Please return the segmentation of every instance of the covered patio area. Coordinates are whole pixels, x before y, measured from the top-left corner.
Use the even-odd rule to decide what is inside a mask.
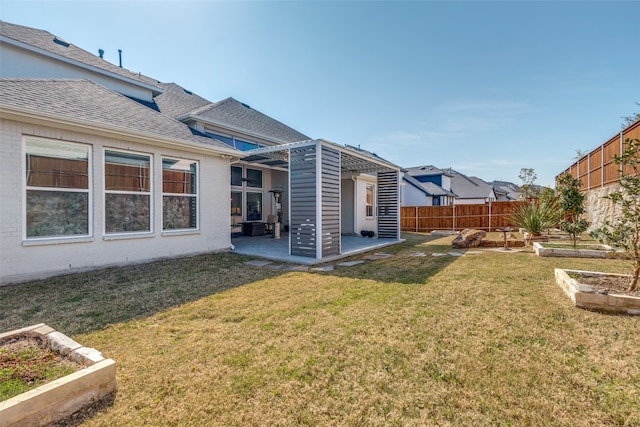
[[[288,185],[284,190],[288,203],[285,220],[289,233],[283,233],[279,242],[273,242],[263,249],[255,237],[248,240],[232,239],[237,252],[264,257],[275,256],[279,259],[306,264],[315,264],[345,257],[356,253],[383,247],[400,241],[399,212],[399,167],[371,153],[356,147],[343,146],[322,139],[304,141],[260,148],[248,151],[242,161],[271,168],[281,168],[288,171]],[[366,227],[361,224],[349,227],[343,226],[348,222],[355,225],[358,210],[367,223]],[[372,232],[377,237],[373,239],[351,236],[365,230]],[[365,187],[365,179],[370,184]]]
[[[307,265],[311,265],[330,262],[357,254],[380,249],[404,241],[401,239],[393,239],[387,238],[383,239],[362,237],[358,236],[342,236],[341,242],[342,246],[342,253],[337,255],[329,256],[319,259],[305,256],[293,255],[289,254],[289,233],[283,232],[280,239],[275,239],[268,235],[255,237],[241,236],[232,236],[233,252],[244,255],[260,257],[274,261],[277,261]]]

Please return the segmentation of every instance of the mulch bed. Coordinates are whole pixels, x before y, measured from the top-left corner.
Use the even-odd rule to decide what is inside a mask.
[[[592,276],[579,276],[575,278],[579,283],[592,286],[601,293],[605,293],[618,294],[637,297],[640,297],[640,287],[633,291],[626,291],[631,281],[630,277]]]
[[[42,375],[42,366],[50,366],[65,365],[75,371],[81,370],[84,366],[66,357],[51,351],[46,344],[40,338],[23,336],[0,342],[0,371],[7,372],[7,378],[0,376],[0,381],[4,380],[17,379],[26,385],[42,385],[53,380]],[[29,351],[32,357],[20,357],[20,352]]]

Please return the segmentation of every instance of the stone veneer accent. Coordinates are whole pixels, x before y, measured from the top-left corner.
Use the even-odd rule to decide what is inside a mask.
[[[86,407],[116,392],[116,366],[113,360],[104,358],[100,352],[92,348],[87,348],[53,329],[45,324],[37,324],[28,327],[0,334],[0,342],[22,336],[31,337],[37,337],[48,343],[52,350],[67,356],[86,367],[74,373],[36,388],[7,400],[0,402],[0,427],[39,426],[45,426],[61,420]]]
[[[613,184],[585,191],[585,203],[586,211],[583,218],[590,222],[589,230],[595,229],[601,226],[605,220],[613,221],[616,213],[616,205],[604,197],[607,196],[613,192],[617,191],[621,188],[619,184]]]

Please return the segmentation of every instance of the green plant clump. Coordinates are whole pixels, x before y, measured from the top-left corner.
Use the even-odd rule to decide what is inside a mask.
[[[510,222],[519,227],[534,235],[539,235],[544,231],[556,226],[559,220],[557,207],[553,198],[548,199],[539,199],[530,203],[524,203],[517,205],[510,215]]]
[[[630,260],[632,268],[632,279],[627,290],[632,291],[637,290],[640,273],[640,174],[639,165],[640,139],[626,139],[626,148],[621,156],[615,156],[614,162],[627,167],[630,173],[621,173],[620,185],[621,189],[605,197],[611,200],[617,207],[617,214],[613,222],[605,221],[603,225],[591,233],[592,238],[618,248],[624,250]]]
[[[574,177],[570,173],[566,173],[558,178],[558,184],[556,189],[558,194],[558,204],[562,212],[562,218],[559,225],[561,230],[567,232],[570,236],[575,249],[578,237],[587,230],[590,224],[587,220],[580,218],[584,212],[584,202],[585,196],[580,190],[580,180]]]

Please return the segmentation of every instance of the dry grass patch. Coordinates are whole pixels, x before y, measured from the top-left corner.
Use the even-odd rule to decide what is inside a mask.
[[[538,258],[529,253],[486,253],[461,257],[412,257],[413,252],[450,252],[450,238],[435,240],[409,233],[407,242],[388,249],[396,256],[326,273],[275,273],[267,268],[249,268],[237,262],[222,276],[211,257],[212,277],[202,270],[201,282],[213,282],[243,274],[247,283],[158,311],[74,337],[117,361],[119,391],[112,407],[86,421],[85,425],[399,425],[640,425],[640,350],[637,344],[638,317],[602,315],[574,308],[554,283],[553,267],[566,267],[615,271],[624,264],[616,260],[560,260]]]

